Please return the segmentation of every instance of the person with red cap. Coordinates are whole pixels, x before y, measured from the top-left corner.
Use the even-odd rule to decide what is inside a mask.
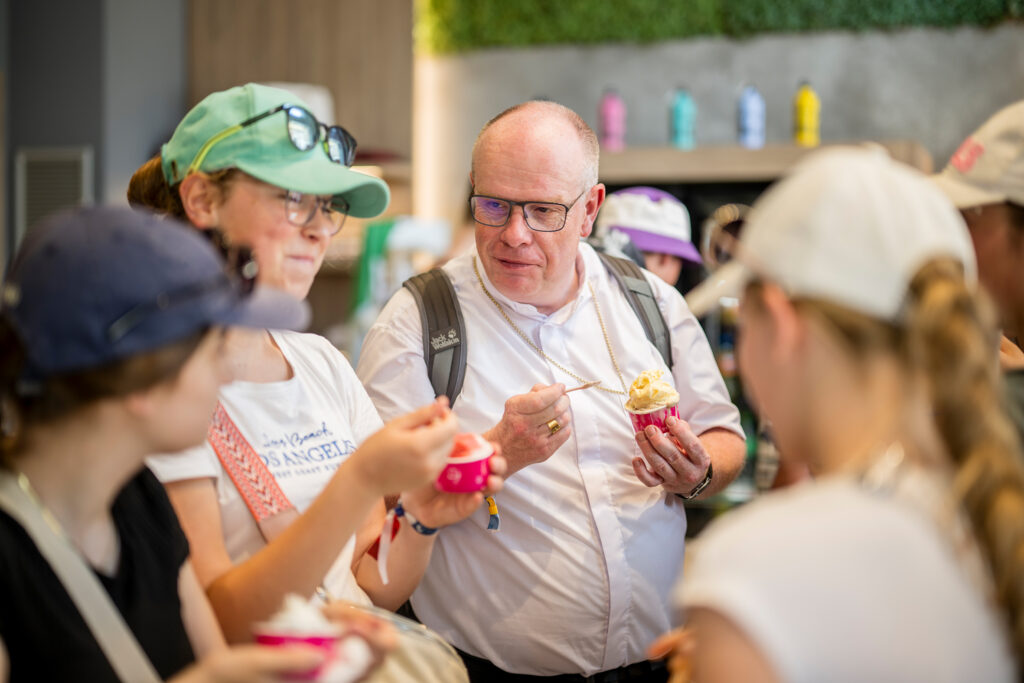
[[[1024,435],[1024,352],[1021,347],[1024,337],[1024,226],[1024,99],[1003,108],[964,140],[943,170],[931,178],[960,211],[968,226],[977,257],[980,281],[998,306],[1004,336],[1000,346],[1000,357],[1018,429]]]

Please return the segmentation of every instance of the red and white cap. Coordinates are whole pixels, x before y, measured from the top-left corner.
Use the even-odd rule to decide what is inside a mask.
[[[934,181],[959,209],[1010,201],[1024,207],[1024,99],[1006,107],[995,114],[961,144],[941,173],[931,176]]]

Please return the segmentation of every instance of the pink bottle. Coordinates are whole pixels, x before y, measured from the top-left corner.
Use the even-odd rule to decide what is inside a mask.
[[[614,89],[609,88],[604,92],[599,105],[599,132],[600,143],[603,148],[610,151],[622,150],[625,146],[626,110],[626,104]]]

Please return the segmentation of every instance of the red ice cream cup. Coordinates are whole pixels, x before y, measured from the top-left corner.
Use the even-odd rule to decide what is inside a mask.
[[[649,425],[653,425],[657,427],[662,431],[668,433],[668,430],[665,425],[665,420],[670,416],[678,418],[679,416],[677,405],[673,405],[647,412],[638,413],[628,410],[635,432],[641,432]]]
[[[453,493],[464,493],[484,490],[490,471],[490,458],[495,453],[490,443],[476,433],[464,433],[455,436],[455,445],[444,468],[435,482],[435,487],[441,491]]]
[[[282,676],[288,680],[302,680],[309,681],[316,680],[333,656],[339,639],[337,635],[309,634],[302,634],[283,631],[274,631],[272,625],[264,630],[257,630],[255,634],[255,642],[261,645],[274,647],[295,644],[303,644],[313,646],[325,651],[328,656],[324,663],[307,671],[293,672]]]

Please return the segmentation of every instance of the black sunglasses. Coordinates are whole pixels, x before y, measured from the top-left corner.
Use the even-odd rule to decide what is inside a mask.
[[[341,126],[328,126],[320,122],[304,107],[286,103],[245,120],[218,133],[205,142],[189,165],[185,175],[198,170],[209,151],[222,140],[262,120],[282,111],[286,113],[286,128],[289,139],[295,148],[301,151],[310,151],[321,139],[321,128],[324,132],[323,143],[328,158],[349,168],[354,162],[357,144],[355,138]]]

